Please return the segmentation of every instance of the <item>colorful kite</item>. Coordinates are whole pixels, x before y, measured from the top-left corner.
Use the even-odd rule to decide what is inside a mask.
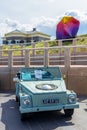
[[[76,35],[78,31],[80,23],[78,20],[73,17],[69,16],[64,16],[66,17],[63,17],[61,21],[57,24],[56,33],[56,39],[64,39],[75,38]]]

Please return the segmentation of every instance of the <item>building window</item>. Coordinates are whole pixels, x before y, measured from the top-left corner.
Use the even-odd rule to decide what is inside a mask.
[[[8,41],[6,39],[6,44],[8,44]]]
[[[13,41],[12,39],[11,44],[15,44],[16,43],[14,39]]]
[[[20,40],[20,43],[24,43],[24,40]]]

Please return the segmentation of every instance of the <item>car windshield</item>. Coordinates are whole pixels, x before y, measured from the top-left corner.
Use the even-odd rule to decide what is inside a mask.
[[[33,69],[35,68],[27,69],[22,69],[21,74],[21,80],[25,81],[38,80],[50,80],[55,79],[55,80],[57,79],[61,79],[61,72],[59,68],[51,68],[47,67],[49,68],[37,68]]]

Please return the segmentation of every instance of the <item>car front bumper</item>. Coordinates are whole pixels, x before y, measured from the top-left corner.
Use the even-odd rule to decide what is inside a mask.
[[[43,107],[45,106],[41,107],[28,107],[24,108],[20,106],[19,111],[20,109],[20,113],[30,113],[44,111],[52,111],[66,109],[70,109],[79,108],[79,104],[77,103],[75,104],[71,104],[61,105],[51,106],[47,106]]]

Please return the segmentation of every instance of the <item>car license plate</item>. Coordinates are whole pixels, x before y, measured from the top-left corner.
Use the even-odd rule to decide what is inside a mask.
[[[43,99],[43,104],[50,104],[55,103],[59,103],[59,99]]]

